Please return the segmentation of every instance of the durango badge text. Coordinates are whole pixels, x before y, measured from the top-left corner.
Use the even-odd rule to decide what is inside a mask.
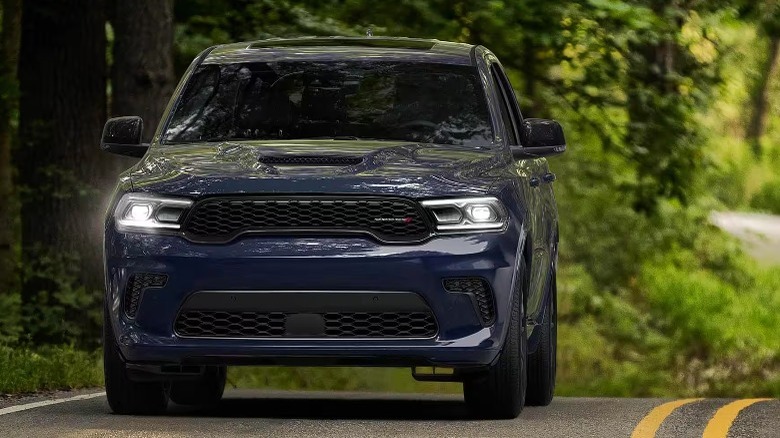
[[[400,222],[408,224],[412,222],[413,218],[410,216],[406,217],[394,218],[377,218],[373,219],[376,221],[383,222]]]
[[[186,405],[206,405],[222,398],[228,366],[255,365],[370,366],[409,367],[417,380],[462,381],[466,403],[477,417],[514,418],[525,405],[548,405],[553,397],[556,367],[556,283],[558,216],[547,157],[562,153],[566,146],[561,126],[556,121],[524,118],[499,60],[485,47],[421,39],[368,37],[270,39],[217,46],[198,55],[184,75],[150,143],[142,143],[143,120],[130,116],[109,119],[104,128],[101,149],[142,159],[121,175],[105,220],[105,272],[104,343],[106,391],[112,411],[123,414],[164,412],[169,401]]]

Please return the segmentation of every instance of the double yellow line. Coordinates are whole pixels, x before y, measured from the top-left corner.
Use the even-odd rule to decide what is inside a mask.
[[[703,434],[703,438],[713,438],[726,437],[731,426],[736,419],[740,411],[753,404],[760,402],[772,400],[764,398],[758,398],[756,399],[748,399],[738,400],[721,407],[710,420],[705,429]]]
[[[729,430],[738,415],[742,410],[755,403],[773,400],[764,398],[759,398],[755,399],[745,399],[732,402],[720,408],[709,421],[703,433],[703,438],[726,438]],[[638,424],[632,433],[631,438],[654,438],[664,420],[679,407],[702,400],[704,400],[700,398],[677,400],[659,405],[649,412]]]

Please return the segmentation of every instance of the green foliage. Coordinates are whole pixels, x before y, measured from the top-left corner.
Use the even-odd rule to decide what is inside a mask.
[[[0,293],[0,308],[2,311],[0,314],[0,345],[13,343],[17,341],[22,331],[20,312],[21,304],[21,299],[18,293]]]
[[[692,272],[684,267],[666,264],[646,268],[643,279],[652,311],[659,329],[671,340],[671,351],[675,352],[674,366],[689,394],[724,395],[732,391],[729,387],[737,386],[748,387],[751,380],[755,383],[750,392],[774,396],[778,394],[766,388],[773,380],[776,387],[779,379],[770,377],[763,383],[758,375],[776,376],[780,357],[780,337],[776,332],[780,319],[776,311],[780,302],[777,292],[780,285],[780,269],[756,271],[748,284],[740,285],[728,282],[706,271]]]
[[[754,196],[750,199],[750,206],[757,210],[775,214],[780,214],[780,180],[776,180],[765,183]]]
[[[80,279],[79,262],[79,255],[58,253],[44,248],[36,248],[35,263],[25,269],[23,275],[28,285],[35,288],[37,292],[29,301],[24,303],[22,310],[23,323],[27,330],[20,339],[34,345],[47,344],[74,343],[81,347],[94,348],[97,344],[100,333],[102,292],[86,289]]]
[[[180,74],[197,54],[205,48],[216,44],[285,36],[356,34],[363,34],[360,30],[345,25],[337,20],[326,15],[314,14],[298,2],[282,0],[188,0],[175,3],[176,27],[175,62],[176,70]]]
[[[24,393],[40,391],[97,387],[103,385],[102,366],[98,353],[89,353],[66,346],[56,347],[43,347],[35,349],[13,348],[0,345],[0,394],[9,393]]]
[[[706,181],[710,189],[709,195],[726,208],[734,210],[742,209],[746,207],[745,191],[746,191],[744,175],[748,173],[746,166],[734,162],[731,162],[713,167],[706,177]]]
[[[637,230],[651,245],[637,260],[638,272],[626,280],[603,284],[595,277],[609,271],[602,267],[593,269],[589,261],[576,263],[582,257],[593,258],[591,247],[581,255],[576,247],[569,247],[566,256],[575,260],[560,264],[559,295],[561,316],[561,394],[630,395],[678,396],[697,395],[727,395],[737,387],[746,394],[777,395],[778,377],[761,378],[757,376],[777,376],[780,368],[780,338],[776,330],[780,321],[777,311],[780,305],[780,268],[760,268],[743,254],[738,243],[707,224],[703,211],[667,204],[662,206],[658,218],[645,222]],[[616,260],[634,253],[629,239],[625,249],[616,244],[609,247],[609,260]],[[604,232],[598,239],[620,240],[623,235]],[[613,206],[604,213],[610,216]],[[587,343],[582,337],[593,338]]]

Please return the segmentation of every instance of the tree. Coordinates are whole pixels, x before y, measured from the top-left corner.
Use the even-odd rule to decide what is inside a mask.
[[[752,92],[752,108],[746,132],[746,136],[756,156],[761,156],[761,139],[765,132],[769,115],[769,97],[771,80],[780,70],[780,2],[766,0],[753,3],[749,3],[743,14],[758,21],[760,33],[769,40],[769,48],[764,65],[758,73],[758,77]]]
[[[114,185],[116,176],[108,157],[98,151],[99,138],[106,115],[106,47],[104,2],[95,0],[39,0],[24,2],[19,70],[20,86],[20,149],[17,162],[20,183],[23,275],[22,298],[25,314],[25,330],[35,342],[89,341],[98,333],[99,314],[84,312],[97,309],[103,287],[101,237],[102,217],[106,207],[105,189]]]
[[[21,0],[2,0],[2,33],[0,37],[0,309],[3,309],[3,314],[0,318],[0,341],[15,339],[18,328],[18,279],[16,247],[16,219],[17,213],[13,183],[13,171],[11,159],[12,139],[12,127],[11,120],[17,108],[17,67],[20,37]]]
[[[173,0],[138,0],[130,2],[117,0],[112,19],[115,35],[112,77],[112,114],[117,115],[140,115],[145,123],[144,136],[146,140],[150,140],[174,87],[173,52]]]

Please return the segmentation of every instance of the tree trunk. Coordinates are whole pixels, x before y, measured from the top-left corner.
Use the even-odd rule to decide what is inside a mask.
[[[758,81],[753,96],[753,108],[751,116],[746,132],[746,138],[750,144],[756,156],[761,156],[761,148],[760,141],[765,132],[769,113],[769,87],[772,79],[777,73],[780,68],[780,37],[771,37],[770,46],[766,67],[760,72],[761,76]]]
[[[126,115],[137,115],[142,117],[145,125],[144,136],[146,141],[150,140],[174,87],[173,52],[173,0],[137,0],[133,1],[116,1],[112,23],[115,31],[114,62],[112,73],[112,88],[113,92],[112,113],[117,116]]]
[[[15,245],[17,230],[17,205],[13,183],[13,171],[11,159],[12,135],[11,119],[16,111],[17,105],[17,67],[21,28],[21,0],[2,0],[2,33],[0,37],[0,307],[4,314],[0,316],[0,343],[13,341],[18,328],[19,311],[18,306],[18,285],[17,257]]]
[[[536,48],[530,36],[526,36],[523,40],[523,63],[522,68],[524,85],[522,98],[527,100],[529,104],[526,108],[524,117],[538,117],[538,112],[536,106]]]
[[[22,300],[26,317],[26,331],[34,342],[51,342],[96,340],[103,280],[101,239],[107,189],[115,184],[115,166],[109,156],[99,152],[98,145],[106,114],[106,48],[104,4],[102,0],[38,0],[24,2],[19,70],[21,96],[19,169],[22,221],[22,259],[23,277]]]

